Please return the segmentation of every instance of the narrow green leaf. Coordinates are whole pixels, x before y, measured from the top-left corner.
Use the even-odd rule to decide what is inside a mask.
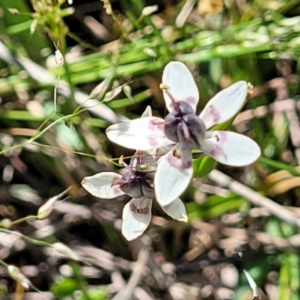
[[[196,203],[188,203],[186,206],[188,214],[190,220],[197,219],[206,219],[219,217],[228,212],[236,210],[240,210],[249,203],[244,199],[239,196],[231,194],[227,197],[223,197],[216,195],[211,196],[207,198],[206,202],[204,204],[200,205]]]
[[[259,158],[259,162],[269,166],[275,168],[279,170],[284,170],[289,171],[292,175],[299,176],[300,176],[300,172],[298,170],[291,166],[281,162],[265,157],[263,157],[263,156]]]
[[[212,159],[212,158],[208,156],[206,156],[196,159],[193,160],[194,176],[197,177],[203,177],[208,175],[216,166],[216,161]]]

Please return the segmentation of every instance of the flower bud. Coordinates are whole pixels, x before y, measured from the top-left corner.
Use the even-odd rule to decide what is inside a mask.
[[[254,90],[254,89],[253,85],[249,82],[247,84],[247,98],[251,96],[253,94]]]
[[[16,15],[20,13],[18,9],[12,8],[8,8],[8,10],[11,14]]]
[[[25,289],[29,289],[32,285],[29,279],[23,275],[18,267],[12,265],[8,265],[8,268],[7,266],[9,276],[14,280],[20,283]]]
[[[143,48],[145,49],[143,50],[145,54],[151,57],[157,57],[157,55],[155,51],[153,49],[146,47],[147,48]]]
[[[38,21],[39,20],[35,19],[31,22],[30,27],[30,34],[34,34],[34,32],[35,32],[38,25]]]
[[[109,0],[100,0],[103,2],[103,6],[106,12],[106,14],[111,15],[112,15],[113,11],[112,10],[111,4]]]
[[[53,209],[54,205],[54,203],[70,189],[69,187],[68,189],[62,192],[62,193],[51,198],[43,205],[39,208],[37,215],[38,219],[46,219],[51,213]]]
[[[56,49],[55,54],[55,61],[57,65],[61,66],[63,64],[64,60],[63,56],[60,50],[58,49]]]
[[[0,223],[0,227],[7,229],[9,229],[11,227],[12,221],[10,219],[7,218],[3,219]]]
[[[104,98],[103,101],[104,102],[109,102],[119,95],[122,91],[123,87],[123,85],[118,85],[120,86],[117,86],[110,91],[106,93]]]
[[[71,259],[75,261],[80,261],[81,259],[77,253],[69,248],[69,247],[62,243],[58,242],[53,244],[52,243],[52,248],[56,250],[58,253],[64,256],[66,256]]]
[[[123,85],[123,91],[127,98],[128,98],[133,102],[132,94],[132,90],[130,86],[128,85]]]
[[[50,198],[44,205],[39,208],[37,216],[38,216],[38,219],[46,219],[51,213],[53,209],[53,206],[55,202],[57,199],[57,197],[52,197],[54,198]]]
[[[102,99],[109,85],[109,81],[110,80],[106,79],[103,81],[94,88],[91,92],[89,96],[90,99]]]
[[[147,6],[143,8],[142,12],[142,16],[146,16],[150,15],[158,10],[158,5],[153,5],[151,6]]]

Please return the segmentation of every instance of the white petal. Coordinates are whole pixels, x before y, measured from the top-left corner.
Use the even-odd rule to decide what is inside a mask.
[[[192,166],[187,168],[182,167],[182,161],[178,158],[173,155],[174,148],[171,150],[159,160],[154,180],[154,184],[157,202],[162,206],[166,206],[170,204],[183,193],[189,184],[191,180],[193,174],[193,170]]]
[[[257,160],[261,154],[261,151],[257,143],[248,137],[237,133],[232,132],[220,131],[212,131],[206,133],[204,142],[202,148],[203,152],[208,155],[212,157],[217,161],[225,165],[238,166],[236,167],[249,165]]]
[[[169,112],[173,111],[174,109],[172,101],[168,94],[168,93],[173,97],[176,102],[180,101],[184,101],[190,104],[195,111],[199,98],[199,91],[192,74],[183,62],[173,61],[166,66],[163,72],[162,83],[163,92],[166,105]]]
[[[141,197],[143,198],[133,199],[124,206],[122,218],[123,219],[122,228],[122,233],[125,238],[130,241],[142,235],[149,225],[151,220],[151,215],[152,199],[147,198],[145,197]]]
[[[188,219],[185,207],[181,199],[177,198],[167,206],[162,207],[163,210],[171,217],[176,220],[184,222],[187,222]]]
[[[113,185],[114,182],[122,178],[122,176],[116,173],[110,172],[104,172],[96,174],[95,175],[83,178],[82,182],[81,183],[85,190],[86,190],[91,194],[96,197],[102,198],[111,199],[124,194],[118,185]]]
[[[214,96],[207,104],[199,116],[205,124],[207,129],[208,129],[217,124],[222,123],[228,120],[238,113],[244,104],[246,99],[248,87],[246,81],[238,81],[227,88],[221,91]]]
[[[106,134],[109,140],[126,148],[145,151],[174,143],[167,139],[164,134],[163,130],[164,126],[164,120],[156,117],[146,117],[122,123],[118,123],[110,126],[106,129]]]

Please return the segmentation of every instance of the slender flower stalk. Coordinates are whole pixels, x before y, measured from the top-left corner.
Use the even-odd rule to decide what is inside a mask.
[[[173,148],[159,160],[154,181],[156,199],[161,206],[168,205],[178,198],[187,187],[193,175],[191,149],[201,149],[203,153],[210,156],[222,164],[239,167],[248,165],[256,161],[261,154],[259,146],[251,139],[243,135],[234,132],[209,130],[215,125],[226,122],[237,114],[245,103],[248,91],[248,84],[244,81],[239,81],[218,93],[209,101],[199,116],[195,113],[199,98],[199,91],[191,73],[183,63],[174,61],[168,64],[164,69],[161,87],[169,114],[163,119],[151,116],[113,125],[107,128],[106,133],[108,138],[112,141],[127,148],[147,151],[152,149],[174,144]]]

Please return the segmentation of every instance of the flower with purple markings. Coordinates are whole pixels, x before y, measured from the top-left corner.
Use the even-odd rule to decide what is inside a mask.
[[[123,221],[122,226],[122,233],[125,238],[130,241],[143,234],[149,225],[151,220],[151,214],[152,202],[155,195],[153,187],[153,180],[156,168],[156,160],[147,152],[141,151],[137,151],[131,160],[129,166],[125,166],[128,171],[123,175],[111,172],[104,172],[96,174],[92,176],[86,177],[82,180],[82,186],[91,194],[96,197],[110,199],[111,199],[125,194],[133,198],[124,206],[122,217]],[[162,206],[162,208],[168,215],[177,220],[187,222],[187,215],[184,205],[181,200],[178,198],[168,205]]]
[[[147,117],[113,125],[107,128],[106,134],[110,140],[122,146],[132,149],[147,150],[173,144],[176,144],[170,151],[159,160],[154,181],[155,192],[158,203],[162,206],[168,205],[178,198],[187,187],[193,174],[191,149],[201,149],[204,154],[210,156],[222,164],[239,167],[248,165],[256,161],[261,153],[259,146],[251,139],[243,135],[233,132],[208,130],[215,125],[223,123],[236,115],[245,103],[248,91],[248,84],[244,81],[238,81],[214,96],[207,104],[198,117],[195,110],[199,100],[199,91],[191,73],[182,62],[170,62],[164,69],[161,87],[163,91],[165,102],[169,113],[164,120],[156,117]]]

